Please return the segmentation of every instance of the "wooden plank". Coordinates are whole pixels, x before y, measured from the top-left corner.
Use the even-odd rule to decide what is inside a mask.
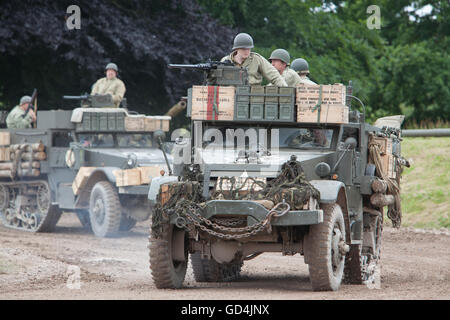
[[[115,175],[116,179],[116,185],[117,187],[128,186],[132,186],[141,185],[141,174],[139,169],[135,168],[131,169],[121,170],[114,170],[112,173]]]
[[[161,175],[160,173],[161,171],[161,167],[157,166],[149,166],[147,167],[139,167],[136,169],[140,170],[140,175],[141,184],[149,184],[151,181],[153,177],[157,177]]]
[[[10,161],[11,159],[9,147],[0,147],[0,161]]]
[[[78,195],[79,191],[84,188],[91,174],[96,168],[97,167],[81,167],[78,172],[72,184],[72,189],[75,195]]]

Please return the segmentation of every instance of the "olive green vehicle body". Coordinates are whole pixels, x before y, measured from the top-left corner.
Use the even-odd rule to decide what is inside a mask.
[[[92,202],[91,191],[101,182],[109,183],[108,191],[102,190],[102,196],[111,196],[121,204],[115,209],[115,222],[107,232],[94,232],[98,237],[114,236],[119,229],[124,231],[133,227],[136,222],[148,219],[151,209],[147,200],[149,184],[126,186],[117,186],[115,171],[136,167],[157,166],[167,170],[166,162],[156,140],[153,132],[125,132],[123,109],[114,108],[107,111],[85,113],[81,121],[77,123],[71,121],[73,112],[69,110],[37,111],[37,127],[33,129],[0,129],[1,132],[10,132],[10,145],[29,145],[41,143],[45,146],[46,159],[40,162],[40,176],[16,176],[12,179],[7,177],[0,178],[0,187],[8,188],[11,199],[3,202],[1,216],[4,225],[17,229],[34,232],[43,231],[52,231],[62,212],[76,212],[84,227],[92,228]],[[42,181],[48,189],[48,204],[57,212],[50,227],[40,225],[26,226],[17,219],[15,225],[5,224],[5,209],[9,207],[19,210],[14,197],[23,194],[22,212],[16,215],[35,215],[39,221],[45,220],[48,212],[40,212],[36,205],[37,190],[27,190],[27,186],[36,181]],[[105,106],[103,97],[86,96],[84,97],[74,97],[93,108],[101,108]],[[88,172],[83,178],[83,186],[75,193],[73,184],[81,168],[89,168]],[[136,136],[145,138],[142,143],[131,145],[120,141],[128,141]],[[82,144],[89,139],[91,144]],[[91,108],[82,108],[87,112]],[[71,158],[70,164],[67,158]]]
[[[150,260],[154,280],[158,288],[176,288],[182,286],[189,253],[196,281],[224,281],[238,276],[242,263],[264,252],[280,252],[284,255],[300,254],[305,256],[305,262],[309,264],[311,280],[314,290],[337,290],[342,282],[361,283],[373,281],[374,271],[366,271],[370,261],[378,265],[383,208],[374,209],[370,202],[373,182],[377,179],[375,167],[369,163],[369,136],[379,134],[382,129],[366,123],[364,113],[350,109],[348,123],[338,124],[296,122],[294,117],[274,120],[246,118],[229,121],[205,120],[192,120],[190,144],[186,150],[191,153],[191,165],[174,164],[175,175],[182,176],[187,168],[197,165],[201,174],[202,197],[204,201],[201,221],[241,217],[246,219],[246,228],[262,223],[273,210],[254,200],[228,200],[211,198],[212,191],[222,177],[239,177],[262,178],[268,181],[277,177],[282,171],[282,166],[292,160],[300,164],[307,181],[320,192],[319,204],[302,210],[291,209],[271,220],[268,230],[244,238],[220,236],[197,225],[192,229],[193,221],[170,212],[165,236],[159,237],[156,233],[150,244]],[[263,157],[264,148],[257,150],[258,155],[251,162],[245,149],[245,161],[229,157],[228,153],[215,161],[194,161],[200,157],[195,153],[201,150],[203,159],[208,157],[204,137],[208,129],[220,129],[225,137],[227,130],[238,130],[263,129],[267,134],[266,141],[272,141],[273,128],[278,131],[280,146],[276,153]],[[325,131],[329,137],[329,143],[323,148],[308,147],[290,148],[282,145],[282,131],[291,132],[298,129],[300,137],[304,132]],[[206,72],[204,85],[244,86],[248,84],[240,76],[244,71],[236,67],[216,65],[213,70],[215,76],[211,77],[211,73]],[[393,156],[400,157],[400,140],[393,140]],[[189,89],[187,113],[191,116],[192,104],[192,93]],[[171,271],[168,278],[158,271],[161,266]],[[172,260],[168,262],[161,258],[161,253],[167,251]],[[155,191],[150,190],[149,199],[154,202],[158,200]],[[228,76],[222,83],[220,75],[226,72]],[[227,271],[231,278],[223,276]],[[346,105],[350,106],[348,94]],[[212,148],[211,159],[215,152]]]

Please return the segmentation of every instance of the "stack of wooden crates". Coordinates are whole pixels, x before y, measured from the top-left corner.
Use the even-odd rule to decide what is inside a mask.
[[[346,105],[346,88],[343,84],[325,85],[310,85],[302,84],[295,87],[259,86],[193,86],[188,94],[190,103],[188,107],[188,115],[194,120],[233,121],[247,121],[251,120],[277,122],[321,123],[340,124],[349,123],[349,109]]]

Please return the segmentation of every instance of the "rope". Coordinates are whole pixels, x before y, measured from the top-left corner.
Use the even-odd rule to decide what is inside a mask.
[[[377,176],[386,182],[388,187],[387,194],[392,194],[395,200],[393,204],[388,206],[388,210],[387,214],[388,218],[392,221],[393,227],[400,228],[402,215],[401,209],[400,190],[399,184],[396,180],[389,178],[387,173],[388,169],[383,167],[381,156],[382,151],[381,150],[380,145],[373,140],[373,135],[371,135],[369,141],[369,157],[370,161],[374,164],[376,168]],[[400,173],[397,168],[397,176],[399,180]]]

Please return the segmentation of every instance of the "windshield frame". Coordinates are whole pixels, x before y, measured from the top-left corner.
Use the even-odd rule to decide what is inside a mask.
[[[123,131],[125,132],[80,132],[76,133],[76,137],[75,141],[83,145],[83,147],[90,149],[99,148],[105,149],[116,148],[121,148],[119,149],[128,148],[141,149],[156,148],[156,142],[154,138],[153,132],[129,132]],[[151,139],[151,146],[144,146],[122,145],[119,144],[119,135],[135,135],[137,134],[144,135],[149,135]],[[80,142],[82,136],[89,136],[91,137],[100,135],[111,135],[113,139],[113,145],[101,146],[102,145],[95,146],[84,144],[81,140]]]
[[[323,129],[332,130],[331,142],[328,148],[318,148],[310,147],[300,148],[280,146],[280,150],[294,150],[298,152],[306,151],[310,151],[312,150],[316,152],[328,151],[335,151],[337,148],[341,125],[337,124],[327,124],[305,123],[279,123],[275,122],[265,123],[251,123],[229,122],[218,122],[194,121],[193,139],[194,146],[197,148],[205,149],[205,147],[202,141],[205,133],[209,129],[220,129],[224,137],[223,147],[226,148],[225,133],[227,129],[242,129],[245,131],[250,128],[257,129],[267,129],[267,144],[269,151],[271,148],[271,129],[295,128],[302,129]],[[195,132],[201,132],[200,140],[195,136]],[[260,143],[258,140],[258,146]],[[200,126],[196,129],[194,128]],[[247,142],[246,145],[247,150]]]

